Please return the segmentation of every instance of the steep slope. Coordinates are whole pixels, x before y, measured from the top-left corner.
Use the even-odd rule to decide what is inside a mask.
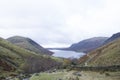
[[[2,75],[5,71],[5,73],[8,72],[20,72],[31,73],[43,71],[53,68],[59,65],[59,62],[58,62],[54,60],[48,56],[42,56],[39,54],[37,54],[28,50],[24,49],[14,45],[6,40],[1,38],[0,39],[0,75]]]
[[[19,36],[13,36],[15,37],[11,37],[7,39],[7,40],[16,45],[26,49],[34,52],[40,54],[52,55],[54,53],[52,52],[51,52],[46,49],[45,49],[37,43],[34,41],[28,38],[23,37]]]
[[[96,37],[88,39],[87,39],[79,42],[70,46],[69,49],[70,50],[72,50],[82,52],[89,52],[99,47],[103,44],[104,41],[108,39],[107,37]]]
[[[81,58],[80,59],[79,61],[81,65],[85,64],[87,66],[109,66],[116,65],[120,65],[120,38],[118,39],[117,39],[99,48],[89,53]]]
[[[119,38],[120,38],[120,32],[114,34],[103,43],[106,44],[115,40]]]

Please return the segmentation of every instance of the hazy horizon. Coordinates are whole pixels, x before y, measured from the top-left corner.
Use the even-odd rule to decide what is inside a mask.
[[[43,45],[38,42],[40,41],[35,40],[31,37],[26,36],[22,35],[11,35],[13,36],[9,36],[4,39],[7,39],[8,38],[17,36],[29,38],[37,42],[37,43],[45,48],[65,48],[69,47],[73,44],[80,42],[80,41],[92,38],[97,37],[109,37],[111,36],[95,36],[87,38],[85,38],[81,40],[79,40],[73,43],[67,44],[62,44],[58,43],[60,44],[56,44],[52,43],[55,44],[53,46],[48,44],[49,45]],[[116,34],[114,33],[112,34],[110,35],[112,36],[114,34]],[[115,32],[117,33],[119,32]],[[3,36],[2,38],[4,38]]]
[[[14,36],[21,36],[28,37],[32,39],[44,47],[65,47],[69,46],[73,43],[79,42],[79,41],[90,38],[95,37],[108,37],[112,36],[112,34],[119,32],[120,26],[120,22],[119,24],[120,18],[120,1],[118,0],[18,0],[1,0],[0,3],[0,37],[6,38]]]

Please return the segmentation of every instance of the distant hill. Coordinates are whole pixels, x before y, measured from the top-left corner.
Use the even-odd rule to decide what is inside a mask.
[[[49,51],[41,46],[37,43],[31,39],[29,38],[18,36],[13,36],[15,37],[11,37],[7,39],[7,40],[16,45],[26,49],[34,52],[40,54],[51,55],[54,53],[50,51]]]
[[[107,44],[89,53],[79,59],[79,63],[82,65],[91,66],[109,66],[116,65],[120,65],[120,38],[119,38],[115,40],[111,42],[110,42]]]
[[[120,38],[120,32],[114,34],[103,43],[106,44],[115,40],[119,38]]]
[[[39,54],[37,54],[34,52],[27,50],[23,48],[21,48],[13,44],[2,38],[0,38],[0,76],[4,75],[5,76],[4,72],[5,73],[7,74],[7,71],[9,76],[11,71],[12,73],[14,72],[18,73],[16,72],[20,73],[21,71],[23,74],[23,72],[27,73],[31,73],[43,71],[48,70],[52,68],[52,69],[58,65],[59,65],[59,62],[58,62],[50,57],[48,56],[43,56]]]
[[[88,39],[87,39],[79,42],[75,44],[73,44],[67,49],[80,52],[85,52],[86,53],[96,49],[101,46],[104,42],[104,41],[108,39],[107,37],[96,37]]]

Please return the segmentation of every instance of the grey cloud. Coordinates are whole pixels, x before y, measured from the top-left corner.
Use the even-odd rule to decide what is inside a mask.
[[[22,36],[29,37],[36,41],[44,46],[51,45],[51,46],[62,45],[69,45],[75,42],[77,42],[86,38],[97,36],[109,36],[114,33],[119,31],[120,21],[119,16],[120,18],[120,10],[119,12],[120,7],[119,5],[120,1],[116,0],[1,0],[0,3],[0,29],[1,37],[2,37],[6,38],[11,36],[18,35]]]

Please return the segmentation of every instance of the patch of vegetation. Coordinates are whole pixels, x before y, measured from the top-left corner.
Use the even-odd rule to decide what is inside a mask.
[[[14,45],[13,44],[9,42],[4,39],[0,38],[0,73],[4,74],[5,73],[11,72],[22,73],[31,73],[43,71],[48,70],[52,68],[52,69],[58,67],[56,66],[60,66],[60,63],[50,57],[46,57],[42,55],[38,54],[37,54],[34,52],[24,49]]]
[[[120,58],[120,39],[118,39],[101,47],[91,52],[79,59],[79,64],[83,65],[84,66],[99,66],[97,67],[102,66],[109,66],[116,65],[120,65],[120,60],[119,62]]]
[[[68,72],[64,71],[59,71],[57,72],[47,73],[43,72],[45,73],[40,73],[37,75],[34,74],[30,79],[31,80],[79,80],[79,77],[75,75],[71,74],[75,72],[73,71]]]
[[[26,49],[30,51],[34,52],[38,54],[46,55],[50,55],[54,54],[50,51],[49,51],[41,46],[37,43],[31,39],[29,38],[18,36],[13,36],[15,37],[11,37],[7,39],[9,41],[14,44],[18,46]]]
[[[42,73],[37,73],[37,76],[36,74],[32,74],[34,75],[29,79],[32,80],[120,80],[120,72],[105,72],[102,74],[98,73],[100,72],[88,71],[80,71],[82,72],[76,71],[71,71],[67,72],[65,69],[64,71],[60,72],[62,71],[59,71],[51,73],[44,72]]]

